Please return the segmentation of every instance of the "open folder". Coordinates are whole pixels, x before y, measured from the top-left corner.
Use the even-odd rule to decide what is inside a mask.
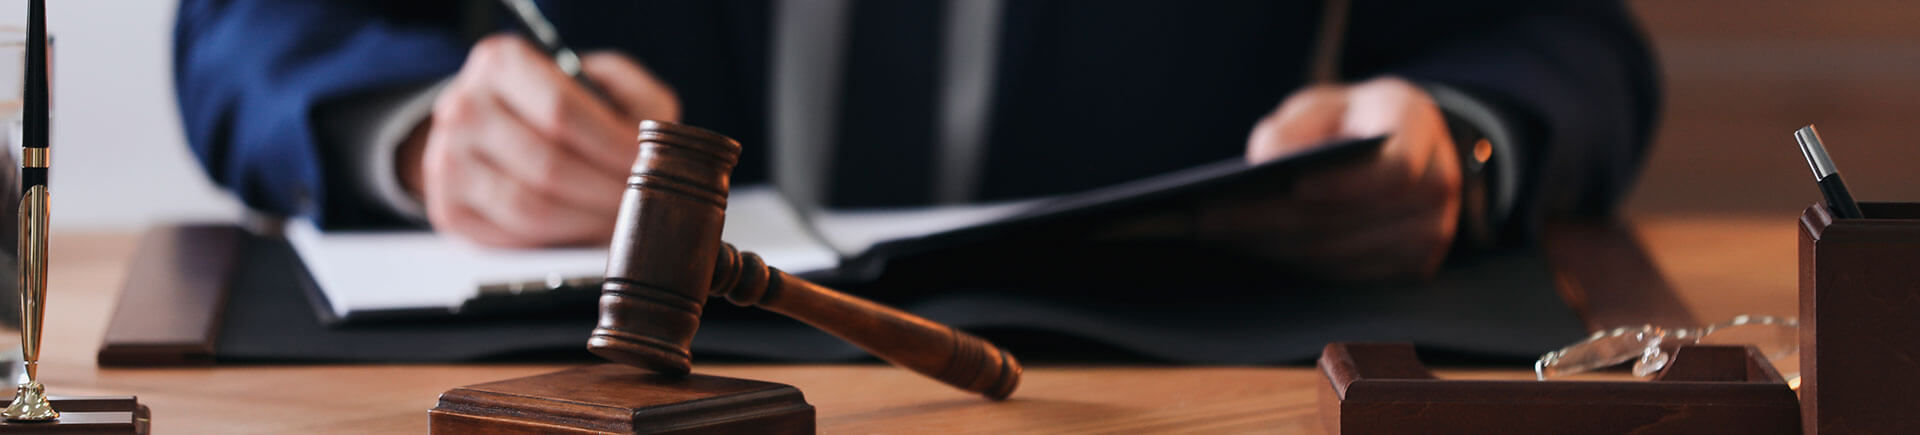
[[[1302,172],[1370,155],[1380,147],[1381,137],[1333,143],[1290,157],[1254,165],[1235,159],[1076,194],[998,203],[894,209],[833,210],[800,208],[769,186],[736,187],[730,195],[722,239],[761,256],[767,264],[800,276],[837,282],[858,282],[878,276],[891,259],[1017,238],[1054,228],[1085,227],[1183,206],[1191,201],[1226,190],[1282,186]],[[604,272],[607,259],[605,248],[526,250],[488,248],[425,231],[322,232],[306,221],[291,222],[286,235],[316,285],[323,323],[336,323],[372,319],[456,314],[487,285],[596,276]]]

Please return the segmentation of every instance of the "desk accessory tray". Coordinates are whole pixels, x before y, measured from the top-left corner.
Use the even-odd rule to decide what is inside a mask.
[[[176,366],[213,364],[214,348],[236,265],[247,237],[245,230],[231,225],[206,224],[156,227],[142,238],[130,269],[128,278],[97,356],[100,366]]]
[[[1330,433],[1364,434],[1420,432],[1425,433],[1707,433],[1794,434],[1801,430],[1796,395],[1766,361],[1750,347],[1681,346],[1668,369],[1652,381],[1437,380],[1418,360],[1410,343],[1330,343],[1317,364],[1324,377],[1319,400],[1321,420]]]
[[[1799,219],[1799,280],[1802,418],[1805,433],[1920,433],[1920,419],[1914,416],[1920,408],[1920,375],[1920,294],[1920,203],[1860,203],[1865,219],[1835,219],[1823,203],[1810,206]]]

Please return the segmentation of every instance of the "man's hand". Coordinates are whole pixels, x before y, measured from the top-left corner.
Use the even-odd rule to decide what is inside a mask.
[[[1237,246],[1284,263],[1303,274],[1340,281],[1378,281],[1429,277],[1437,271],[1455,236],[1462,178],[1455,148],[1439,109],[1427,93],[1402,79],[1387,77],[1349,85],[1316,85],[1297,91],[1254,128],[1248,141],[1246,158],[1254,162],[1284,157],[1332,140],[1388,135],[1379,154],[1365,160],[1304,175],[1286,192],[1248,192],[1204,208],[1198,224],[1205,238]]]
[[[581,58],[585,75],[602,88],[617,107],[610,106],[562,72],[550,58],[520,37],[503,35],[486,38],[475,45],[466,63],[434,104],[432,116],[399,151],[398,163],[403,185],[424,202],[431,226],[487,245],[521,247],[606,243],[610,239],[629,168],[637,155],[636,139],[639,120],[678,121],[681,109],[673,91],[632,59],[614,53],[589,53]]]

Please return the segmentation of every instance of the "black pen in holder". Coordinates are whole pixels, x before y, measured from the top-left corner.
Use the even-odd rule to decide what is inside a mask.
[[[1823,144],[1815,127],[1810,124],[1796,131],[1795,137],[1814,174],[1816,182],[1826,200],[1827,208],[1833,212],[1836,218],[1857,219],[1865,217],[1849,191]]]

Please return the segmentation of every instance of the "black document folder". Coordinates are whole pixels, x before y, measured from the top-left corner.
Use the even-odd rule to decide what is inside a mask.
[[[1466,259],[1451,265],[1432,283],[1406,286],[1348,288],[1233,279],[1197,279],[1184,286],[1171,270],[1085,280],[1081,285],[1055,281],[1028,288],[870,289],[865,296],[892,303],[927,318],[977,332],[1019,354],[1057,354],[1061,348],[1116,350],[1127,356],[1177,363],[1234,364],[1290,363],[1310,360],[1328,341],[1411,341],[1435,350],[1518,361],[1582,338],[1585,327],[1554,290],[1552,273],[1538,251],[1524,250]],[[332,328],[318,322],[300,265],[282,240],[252,237],[240,258],[213,355],[216,362],[459,362],[535,356],[588,358],[584,344],[595,319],[591,311],[540,318],[404,322]],[[722,303],[711,303],[693,346],[696,355],[795,361],[846,361],[864,357],[860,350],[795,321]],[[1081,256],[1091,262],[1174,248],[1159,246],[1087,246],[1073,250],[1106,252]],[[1239,265],[1210,258],[1212,274]],[[983,261],[1026,261],[1018,254]],[[899,285],[923,279],[881,280]],[[1205,254],[1180,254],[1198,260]]]
[[[1032,355],[1063,349],[1095,349],[1154,360],[1183,363],[1250,364],[1307,361],[1328,341],[1407,341],[1458,354],[1517,359],[1530,358],[1583,337],[1586,327],[1555,291],[1555,279],[1540,249],[1523,249],[1453,259],[1432,283],[1353,287],[1320,284],[1279,273],[1269,264],[1177,240],[1086,237],[1102,221],[1194,207],[1197,198],[1241,186],[1279,186],[1303,170],[1377,149],[1378,139],[1325,148],[1320,153],[1255,168],[1228,163],[1041,203],[993,224],[882,241],[855,255],[843,255],[838,266],[804,274],[849,291],[995,340],[1017,354]],[[597,315],[592,304],[557,304],[540,313],[515,313],[469,318],[390,318],[383,322],[329,324],[336,311],[286,239],[255,236],[228,227],[228,237],[173,237],[174,249],[144,249],[138,262],[159,261],[217,249],[188,246],[199,242],[236,244],[228,279],[217,286],[195,281],[195,292],[217,292],[222,305],[201,310],[214,312],[204,346],[118,347],[111,332],[101,355],[105,365],[180,360],[153,351],[190,348],[202,362],[452,362],[535,356],[587,357],[584,344]],[[792,320],[716,301],[710,304],[692,347],[696,355],[803,361],[841,361],[863,357],[861,350]],[[129,281],[127,295],[181,291],[177,283]]]

